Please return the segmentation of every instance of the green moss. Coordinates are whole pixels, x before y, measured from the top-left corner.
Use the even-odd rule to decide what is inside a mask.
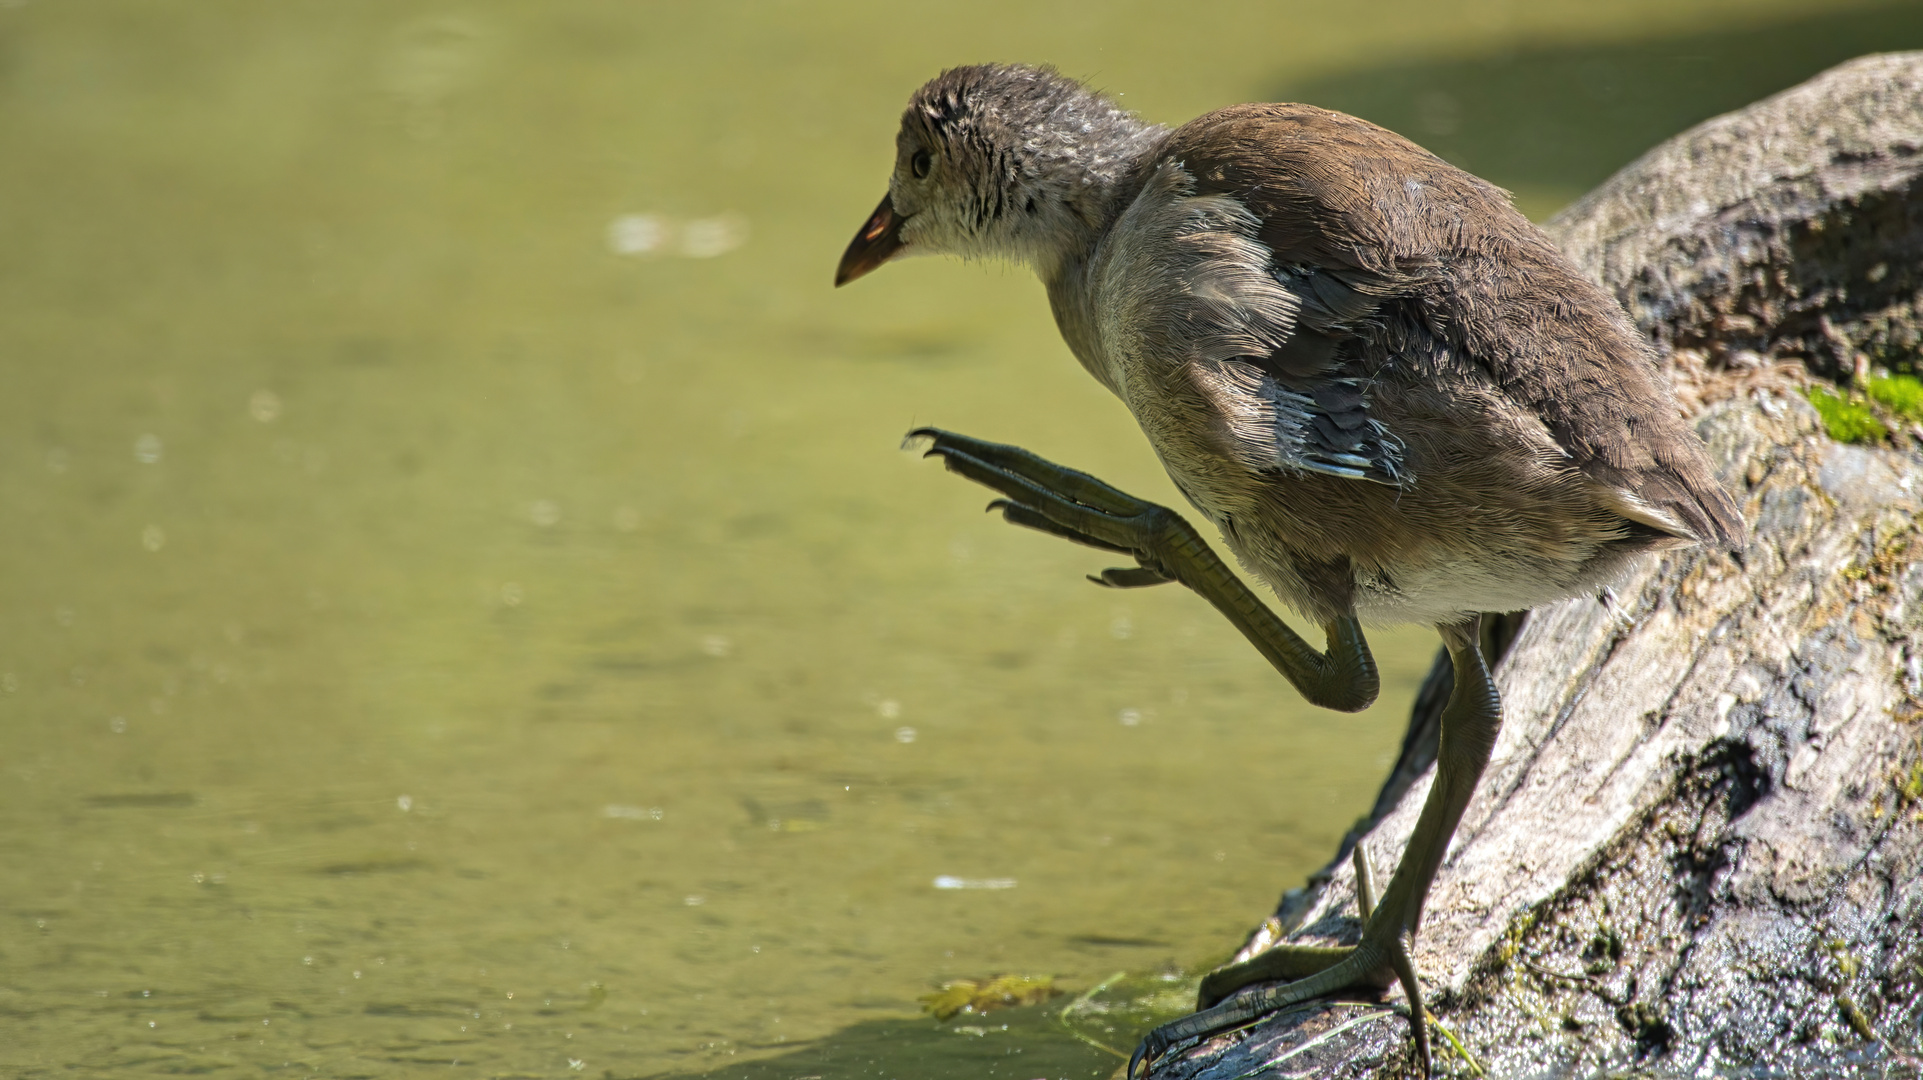
[[[1824,389],[1812,389],[1807,392],[1808,399],[1819,413],[1830,436],[1840,442],[1855,443],[1880,441],[1889,433],[1883,424],[1867,406],[1841,398],[1832,392]]]
[[[1605,923],[1601,925],[1582,955],[1586,962],[1585,973],[1591,976],[1606,975],[1621,963],[1625,948],[1620,935]]]
[[[1878,1037],[1867,1017],[1848,995],[1838,994],[1836,998],[1836,1002],[1845,1020],[1856,1033],[1865,1040],[1876,1041]]]
[[[1899,414],[1914,419],[1923,420],[1923,381],[1911,376],[1897,375],[1870,379],[1865,387],[1870,398]]]
[[[1505,970],[1510,967],[1520,952],[1526,938],[1536,925],[1541,914],[1534,908],[1527,908],[1511,924],[1496,955],[1500,965],[1499,970]]]
[[[1906,805],[1923,799],[1923,759],[1913,764],[1905,776],[1899,769],[1896,779],[1896,785],[1899,798]]]
[[[986,980],[958,980],[945,984],[940,991],[920,997],[924,1011],[939,1020],[946,1020],[960,1013],[984,1013],[1000,1008],[1039,1003],[1062,993],[1054,984],[1053,976],[1032,977],[1013,975],[999,975]]]

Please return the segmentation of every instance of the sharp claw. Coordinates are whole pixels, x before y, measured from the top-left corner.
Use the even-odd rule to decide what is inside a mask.
[[[1090,578],[1107,587],[1121,589],[1133,589],[1150,587],[1173,582],[1174,578],[1144,563],[1135,567],[1118,567],[1110,568]],[[1128,552],[1141,560],[1146,558],[1143,554]]]
[[[1146,1080],[1148,1067],[1161,1058],[1169,1048],[1182,1040],[1168,1037],[1158,1028],[1149,1032],[1138,1045],[1132,1056],[1126,1074],[1127,1080],[1136,1080],[1136,1066],[1143,1066],[1142,1079]]]

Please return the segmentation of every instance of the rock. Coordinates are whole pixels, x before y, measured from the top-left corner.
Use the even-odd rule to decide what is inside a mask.
[[[1710,120],[1647,153],[1548,224],[1567,254],[1607,285],[1646,333],[1668,348],[1703,349],[1740,367],[1770,357],[1797,357],[1819,374],[1849,376],[1861,355],[1870,363],[1914,373],[1923,336],[1918,307],[1923,291],[1923,73],[1915,53],[1866,56],[1741,111]]]

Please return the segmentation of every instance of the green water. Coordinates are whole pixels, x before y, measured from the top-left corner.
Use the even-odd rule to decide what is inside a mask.
[[[1838,17],[1824,38],[1786,2],[1389,5],[975,5],[924,12],[883,5],[25,3],[0,1],[0,1060],[6,1075],[637,1076],[1105,1076],[1116,1063],[1032,1009],[937,1027],[914,1000],[947,979],[1003,972],[1056,976],[1073,993],[1121,970],[1153,980],[1221,956],[1316,864],[1373,796],[1434,639],[1420,630],[1375,635],[1387,678],[1382,705],[1357,718],[1308,710],[1201,602],[1172,588],[1117,595],[1081,581],[1105,560],[980,514],[988,495],[895,448],[916,422],[1020,442],[1150,498],[1178,502],[1125,413],[1068,359],[1026,274],[925,261],[890,267],[840,294],[828,288],[835,257],[882,190],[901,101],[942,65],[985,58],[1052,60],[1162,121],[1277,93],[1443,126],[1533,213],[1547,212],[1640,148],[1648,111],[1577,102],[1551,117],[1565,141],[1635,143],[1603,160],[1502,151],[1500,81],[1567,57],[1626,65],[1738,24],[1781,45],[1768,90],[1910,26],[1894,8]],[[1659,123],[1672,127],[1742,102],[1691,65]],[[1087,1029],[1120,1046],[1133,1037],[1121,1021]],[[1368,104],[1389,74],[1415,89]]]

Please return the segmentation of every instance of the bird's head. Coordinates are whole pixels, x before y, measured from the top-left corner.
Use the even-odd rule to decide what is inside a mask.
[[[903,114],[888,193],[849,246],[837,270],[836,285],[844,284],[904,254],[950,254],[968,258],[1001,257],[1045,268],[1077,244],[1087,244],[1110,216],[1109,196],[1116,182],[1152,145],[1161,129],[1141,121],[1076,81],[1041,67],[982,65],[947,70],[918,90]]]

